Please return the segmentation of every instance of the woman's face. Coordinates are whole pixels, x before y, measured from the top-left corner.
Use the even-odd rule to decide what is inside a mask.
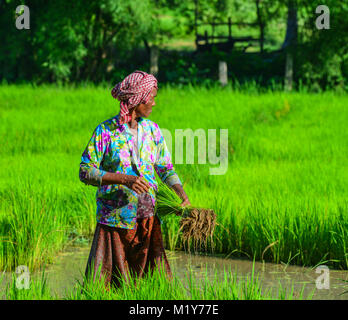
[[[157,95],[157,89],[154,87],[151,92],[150,95],[150,97],[148,103],[144,104],[139,104],[137,108],[136,109],[136,116],[139,117],[143,117],[148,118],[152,111],[152,107],[156,105],[155,102],[155,98]]]

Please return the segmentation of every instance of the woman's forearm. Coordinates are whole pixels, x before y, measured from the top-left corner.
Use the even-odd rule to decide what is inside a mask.
[[[131,175],[115,173],[107,172],[102,178],[102,185],[119,184],[124,185],[136,192],[138,194],[140,194],[144,192],[148,192],[150,187],[149,183],[142,177]]]
[[[184,200],[188,199],[188,197],[185,192],[181,184],[175,184],[171,186],[173,189],[182,200]]]
[[[132,182],[130,181],[134,182],[136,178],[136,176],[131,176],[131,175],[116,173],[108,172],[102,177],[102,181],[101,185],[105,185],[118,184],[127,185],[127,183]]]

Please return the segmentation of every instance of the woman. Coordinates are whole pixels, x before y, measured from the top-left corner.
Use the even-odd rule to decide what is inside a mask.
[[[120,112],[114,117],[103,122],[97,126],[82,156],[79,175],[82,182],[99,187],[96,194],[97,208],[97,224],[85,274],[87,276],[93,273],[95,278],[98,268],[101,262],[101,275],[105,275],[106,282],[116,287],[120,285],[118,277],[128,278],[129,273],[140,277],[156,266],[164,266],[167,275],[172,278],[171,270],[164,250],[159,218],[154,215],[155,198],[157,187],[154,171],[156,171],[161,180],[175,190],[182,200],[182,206],[190,205],[188,198],[177,175],[171,162],[171,157],[162,134],[157,124],[147,119],[151,113],[154,106],[158,88],[156,79],[153,75],[140,71],[135,71],[114,87],[111,92],[113,97],[120,101]]]

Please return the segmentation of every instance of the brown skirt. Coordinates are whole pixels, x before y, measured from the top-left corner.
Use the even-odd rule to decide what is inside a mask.
[[[98,223],[97,224],[85,273],[87,279],[93,272],[93,280],[95,280],[97,270],[102,261],[100,279],[103,274],[105,276],[106,286],[110,285],[116,287],[120,286],[119,276],[127,281],[129,273],[137,277],[141,277],[146,273],[153,270],[156,266],[160,269],[164,268],[165,273],[170,280],[172,279],[172,273],[164,249],[160,223],[159,218],[155,215],[146,218],[138,219],[137,220],[135,229],[128,229],[112,227]]]

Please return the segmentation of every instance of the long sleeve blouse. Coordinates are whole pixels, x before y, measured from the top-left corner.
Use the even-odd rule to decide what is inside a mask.
[[[119,115],[103,122],[97,126],[81,157],[79,176],[81,181],[86,184],[99,187],[96,193],[97,209],[97,222],[111,226],[134,230],[137,216],[138,198],[136,192],[123,185],[101,185],[102,177],[107,172],[121,173],[143,177],[150,185],[149,193],[154,206],[156,199],[156,192],[158,188],[155,176],[155,171],[163,182],[170,186],[181,182],[173,166],[164,138],[158,125],[149,119],[140,118],[138,122],[138,128],[136,133],[126,124],[119,125]]]

